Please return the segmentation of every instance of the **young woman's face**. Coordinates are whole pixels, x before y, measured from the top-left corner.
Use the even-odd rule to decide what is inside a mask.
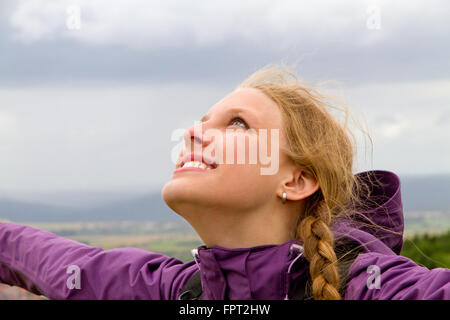
[[[173,174],[171,179],[164,187],[162,191],[162,197],[169,207],[176,212],[183,216],[205,209],[221,209],[238,213],[254,211],[277,198],[276,190],[280,183],[280,174],[288,161],[280,151],[280,146],[284,146],[285,142],[281,127],[282,123],[280,111],[276,103],[259,90],[251,88],[237,89],[217,103],[206,113],[201,122],[187,129],[184,136],[185,144],[175,167],[179,167]],[[210,170],[202,169],[180,170],[181,159],[191,152],[212,158],[217,164]],[[238,163],[238,153],[244,153],[244,163]],[[256,161],[251,162],[250,155],[252,149],[256,154]],[[227,158],[227,154],[232,151],[235,156]],[[239,145],[238,140],[245,141],[245,145]],[[254,145],[250,144],[250,140],[257,143]]]

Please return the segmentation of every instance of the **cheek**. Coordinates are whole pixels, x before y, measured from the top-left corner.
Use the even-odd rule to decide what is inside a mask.
[[[223,195],[230,200],[251,202],[260,201],[275,192],[274,181],[274,177],[260,174],[260,165],[241,164],[243,165],[226,165],[222,166],[220,173],[214,177],[215,181],[209,186],[218,195]]]
[[[216,181],[210,187],[218,191],[225,192],[230,196],[237,194],[241,197],[243,193],[250,193],[264,197],[274,192],[276,188],[276,182],[275,175],[271,175],[263,174],[261,168],[268,168],[270,164],[260,165],[261,157],[258,153],[258,147],[254,148],[253,155],[253,160],[257,163],[250,163],[250,144],[248,135],[245,139],[245,145],[237,143],[237,139],[230,145],[233,145],[234,163],[230,164],[223,163],[216,174],[212,176]],[[271,150],[270,139],[266,140],[267,146],[265,157],[270,157],[266,152]],[[226,143],[223,146],[223,160],[225,163],[227,151]],[[253,142],[257,147],[259,143],[259,137],[255,137]],[[238,164],[238,154],[241,154],[240,159],[245,161],[243,164]],[[229,144],[231,137],[227,136],[225,140]]]

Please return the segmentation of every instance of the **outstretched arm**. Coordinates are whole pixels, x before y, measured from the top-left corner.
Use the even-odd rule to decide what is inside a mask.
[[[108,250],[83,244],[34,227],[11,223],[0,222],[0,282],[21,287],[33,293],[43,295],[51,299],[140,299],[157,300],[176,299],[177,294],[184,283],[198,268],[193,261],[184,263],[180,260],[163,255],[135,248],[124,248]]]
[[[350,268],[349,281],[344,299],[383,300],[446,300],[450,299],[450,269],[442,268],[438,268],[430,270],[424,267],[419,266],[410,259],[402,256],[376,253],[365,253],[358,256]]]

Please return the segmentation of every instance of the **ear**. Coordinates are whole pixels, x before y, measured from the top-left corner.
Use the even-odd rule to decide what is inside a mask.
[[[283,192],[286,192],[286,196],[287,200],[294,201],[301,200],[307,198],[311,195],[315,193],[320,187],[316,179],[306,172],[300,168],[296,167],[291,172],[287,178],[281,183],[278,191],[278,195],[282,198]]]

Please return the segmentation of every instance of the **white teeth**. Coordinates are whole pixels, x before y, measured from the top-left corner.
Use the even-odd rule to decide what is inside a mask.
[[[189,167],[193,167],[198,168],[205,169],[209,170],[210,168],[205,165],[204,163],[197,161],[188,161],[190,162],[186,162],[182,167],[182,168]]]

